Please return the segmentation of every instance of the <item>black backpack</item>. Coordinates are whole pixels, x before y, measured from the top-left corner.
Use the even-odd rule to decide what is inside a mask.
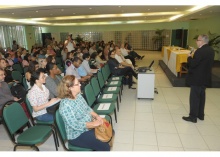
[[[22,99],[18,102],[23,102],[25,100],[27,92],[24,87],[20,84],[18,83],[14,83],[11,88],[11,92],[14,97],[20,98]]]

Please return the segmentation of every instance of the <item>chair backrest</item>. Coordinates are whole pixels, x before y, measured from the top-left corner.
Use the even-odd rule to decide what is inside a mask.
[[[11,136],[18,130],[23,127],[23,126],[29,122],[27,117],[23,109],[19,103],[18,102],[14,102],[10,105],[6,106],[3,107],[3,117],[4,123]]]
[[[98,80],[97,81],[97,77],[93,77],[90,82],[91,82],[91,85],[93,90],[96,97],[100,94],[101,91]]]
[[[106,67],[107,63],[105,66],[101,68],[101,73],[104,80],[105,81],[107,81],[110,75],[107,70],[107,65]]]
[[[23,78],[22,74],[18,71],[12,71],[12,78],[15,80],[19,81],[19,83],[22,83],[22,78]]]
[[[28,101],[28,97],[26,97],[26,101],[25,102],[27,103],[25,103],[27,107],[27,109],[29,113],[31,120],[31,121],[34,126],[35,122],[34,124],[34,118],[32,116],[33,109],[31,105],[29,99]]]
[[[23,76],[22,83],[26,91],[28,90],[28,86],[26,80],[25,76],[24,78]]]
[[[84,89],[84,92],[85,98],[87,102],[90,107],[93,105],[96,100],[96,97],[92,88],[91,84],[87,84]]]
[[[59,112],[59,109],[57,109],[55,115],[55,124],[58,131],[59,135],[61,139],[61,141],[65,149],[67,149],[65,145],[66,140],[67,142],[67,137],[66,133],[65,126],[64,122]]]
[[[24,70],[21,64],[19,63],[14,64],[12,65],[12,69],[15,71],[18,71],[22,74],[24,74]]]
[[[99,84],[101,89],[105,86],[105,82],[101,72],[99,71],[98,70],[97,76]]]
[[[27,66],[26,66],[22,69],[24,70],[24,74],[27,72],[29,67]]]

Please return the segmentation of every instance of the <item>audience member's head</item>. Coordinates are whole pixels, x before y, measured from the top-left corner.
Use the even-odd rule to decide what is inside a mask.
[[[90,58],[90,54],[88,53],[84,53],[82,57],[84,61],[85,60],[89,60]]]
[[[35,71],[31,73],[30,83],[32,87],[35,83],[36,84],[40,83],[41,84],[45,83],[45,78],[46,76],[44,74],[44,70],[41,68],[40,68]]]
[[[6,60],[3,58],[1,58],[0,61],[0,68],[5,69],[7,67]]]
[[[46,70],[49,76],[50,75],[57,75],[61,74],[61,71],[60,70],[55,63],[48,63],[46,66]]]
[[[5,74],[4,69],[0,68],[0,82],[3,82],[5,78]]]
[[[62,99],[65,98],[72,98],[70,99],[74,98],[70,89],[70,88],[74,86],[75,78],[75,76],[73,75],[66,75],[62,80],[59,85],[58,88],[58,97]]]
[[[56,61],[55,56],[49,55],[51,56],[48,56],[46,60],[47,60],[47,63],[56,63]]]
[[[75,65],[73,66],[77,68],[81,65],[82,61],[79,57],[74,57],[72,61],[72,64]]]

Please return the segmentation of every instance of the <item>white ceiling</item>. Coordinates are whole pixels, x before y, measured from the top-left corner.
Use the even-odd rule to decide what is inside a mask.
[[[164,6],[154,5],[141,5],[137,6],[133,5],[127,6],[123,5],[123,6],[110,5],[100,6],[84,6],[86,5],[80,6],[72,5],[66,6],[62,5],[34,6],[0,6],[0,25],[9,24],[23,24],[34,25],[35,23],[30,21],[34,18],[45,18],[34,20],[38,22],[43,22],[35,25],[43,25],[46,23],[56,24],[73,25],[83,25],[87,23],[89,25],[96,25],[96,22],[111,22],[111,24],[125,24],[129,21],[135,23],[141,21],[144,23],[169,22],[171,17],[177,15],[184,13],[184,15],[173,21],[186,21],[200,19],[209,18],[213,16],[220,16],[220,5],[213,6],[209,6],[194,12],[188,12],[188,10],[196,6],[193,5],[168,5]],[[143,13],[145,14],[140,16],[136,15],[134,16],[124,15],[130,13]],[[104,15],[100,17],[90,17],[87,15]],[[106,17],[110,14],[121,14],[116,16]],[[163,15],[150,15],[150,13],[160,13]],[[15,22],[14,19],[20,20],[20,22]],[[58,20],[56,18],[58,17],[62,17]],[[85,17],[78,17],[83,15]],[[170,15],[164,15],[168,13]]]

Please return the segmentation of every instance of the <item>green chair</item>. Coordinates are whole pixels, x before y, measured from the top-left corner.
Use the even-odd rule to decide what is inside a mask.
[[[23,76],[22,83],[26,91],[28,90],[28,86],[26,80],[25,76],[24,78]]]
[[[65,150],[70,151],[92,151],[92,149],[79,147],[71,145],[68,141],[67,138],[65,127],[65,125],[61,116],[58,109],[57,111],[56,109],[55,118],[55,124],[58,131],[58,132],[60,139],[61,142]],[[66,145],[67,141],[68,143],[68,148]]]
[[[121,88],[121,96],[122,94],[123,87],[122,78],[124,76],[111,77],[110,69],[108,73],[108,71],[107,68],[108,70],[108,64],[107,64],[102,68],[101,69],[101,73],[103,77],[105,84],[105,86],[112,87],[117,86]]]
[[[27,66],[26,66],[22,69],[24,70],[24,74],[27,72],[29,67]]]
[[[23,76],[22,75],[19,71],[12,71],[11,75],[12,75],[13,80],[15,80],[19,82],[20,83],[22,83]]]
[[[33,125],[47,125],[51,127],[52,127],[53,131],[54,129],[55,134],[55,138],[57,142],[58,147],[59,147],[59,143],[58,139],[57,132],[56,128],[54,124],[54,121],[42,121],[35,119],[32,115],[33,109],[28,99],[28,97],[26,97],[26,101],[25,102],[27,103],[25,103],[28,110],[28,112],[30,116],[31,121]]]
[[[15,71],[19,71],[22,75],[24,74],[24,70],[21,64],[19,63],[14,64],[12,65],[12,69]]]
[[[115,106],[115,102],[109,102],[111,101],[105,102],[106,104],[110,104],[109,108],[104,110],[104,109],[99,110],[101,106],[104,106],[104,103],[100,103],[96,103],[96,97],[93,89],[91,85],[92,84],[87,84],[84,89],[84,95],[87,102],[90,107],[93,108],[94,113],[95,112],[99,115],[108,115],[110,118],[110,122],[112,123],[111,113],[112,115],[114,111],[115,118],[116,124],[117,122],[117,115]]]
[[[94,93],[96,97],[96,101],[97,103],[101,103],[116,102],[117,104],[117,108],[119,112],[119,104],[118,97],[118,93],[116,94],[110,93],[106,94],[102,93],[99,85],[98,79],[95,77],[93,77],[90,82],[91,82],[91,85],[93,89]],[[110,95],[111,95],[111,97],[106,97]]]
[[[18,146],[29,146],[35,148],[38,152],[39,150],[40,149],[36,146],[43,143],[53,134],[55,145],[56,150],[58,150],[57,145],[56,136],[55,138],[55,133],[50,126],[42,125],[31,126],[29,120],[20,104],[16,102],[15,102],[10,105],[4,106],[3,107],[3,123],[9,136],[11,140],[15,145],[14,148],[14,152]]]
[[[103,94],[112,94],[110,93],[117,94],[119,97],[121,103],[121,91],[120,87],[114,86],[116,87],[105,87],[105,83],[103,77],[101,73],[98,73],[97,76],[98,82],[100,87]]]

